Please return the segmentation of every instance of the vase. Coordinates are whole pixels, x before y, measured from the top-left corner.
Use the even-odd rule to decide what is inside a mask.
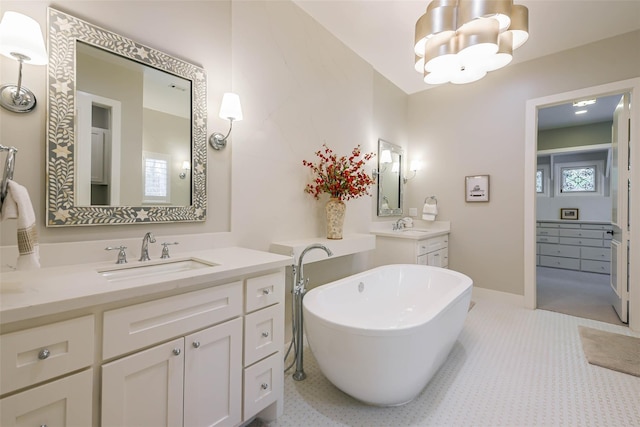
[[[330,198],[325,207],[327,226],[327,238],[337,240],[342,239],[343,227],[346,209],[346,204],[338,198]]]

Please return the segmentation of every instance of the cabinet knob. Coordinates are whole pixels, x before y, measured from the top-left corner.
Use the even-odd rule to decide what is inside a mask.
[[[262,383],[261,385],[261,389],[263,390],[267,390],[269,387],[270,386],[266,383]]]
[[[262,295],[268,295],[272,293],[272,290],[268,288],[264,288],[266,289],[263,289],[262,293],[264,294]]]
[[[173,354],[177,356],[181,354],[181,350],[180,348],[176,348],[173,350]]]
[[[194,341],[192,344],[193,347],[195,348],[199,348],[201,344],[199,341]]]
[[[47,349],[42,349],[38,354],[38,359],[43,360],[47,359],[50,355],[50,351]]]
[[[266,338],[269,337],[269,332],[265,331],[261,333],[262,337]]]

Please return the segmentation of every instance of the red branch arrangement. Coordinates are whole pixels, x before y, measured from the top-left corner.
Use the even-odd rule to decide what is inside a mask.
[[[338,158],[336,154],[323,143],[323,149],[315,153],[319,159],[318,164],[303,160],[303,165],[310,168],[315,177],[311,184],[307,184],[304,191],[314,196],[315,199],[319,199],[320,193],[328,193],[333,198],[337,198],[342,201],[358,198],[365,195],[370,195],[369,190],[370,186],[376,181],[364,171],[364,166],[367,161],[374,157],[374,153],[361,154],[360,145],[355,147],[349,157],[343,156]]]

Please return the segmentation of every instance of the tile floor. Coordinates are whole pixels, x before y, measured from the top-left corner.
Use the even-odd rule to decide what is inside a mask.
[[[578,324],[627,335],[640,336],[624,327],[542,310],[527,310],[520,305],[494,297],[489,293],[474,295],[475,306],[469,313],[463,330],[448,360],[418,397],[407,405],[389,408],[367,406],[336,389],[319,371],[307,347],[305,355],[305,368],[308,378],[301,382],[293,381],[289,372],[285,378],[285,396],[284,415],[270,426],[361,426],[365,427],[436,426],[504,426],[508,427],[541,426],[640,426],[640,378],[590,365],[584,359],[578,332]]]

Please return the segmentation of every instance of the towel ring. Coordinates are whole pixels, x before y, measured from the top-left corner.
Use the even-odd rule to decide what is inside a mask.
[[[425,199],[424,204],[435,204],[437,207],[438,202],[436,196],[430,196],[426,198]],[[432,200],[436,203],[427,203],[431,200]]]

